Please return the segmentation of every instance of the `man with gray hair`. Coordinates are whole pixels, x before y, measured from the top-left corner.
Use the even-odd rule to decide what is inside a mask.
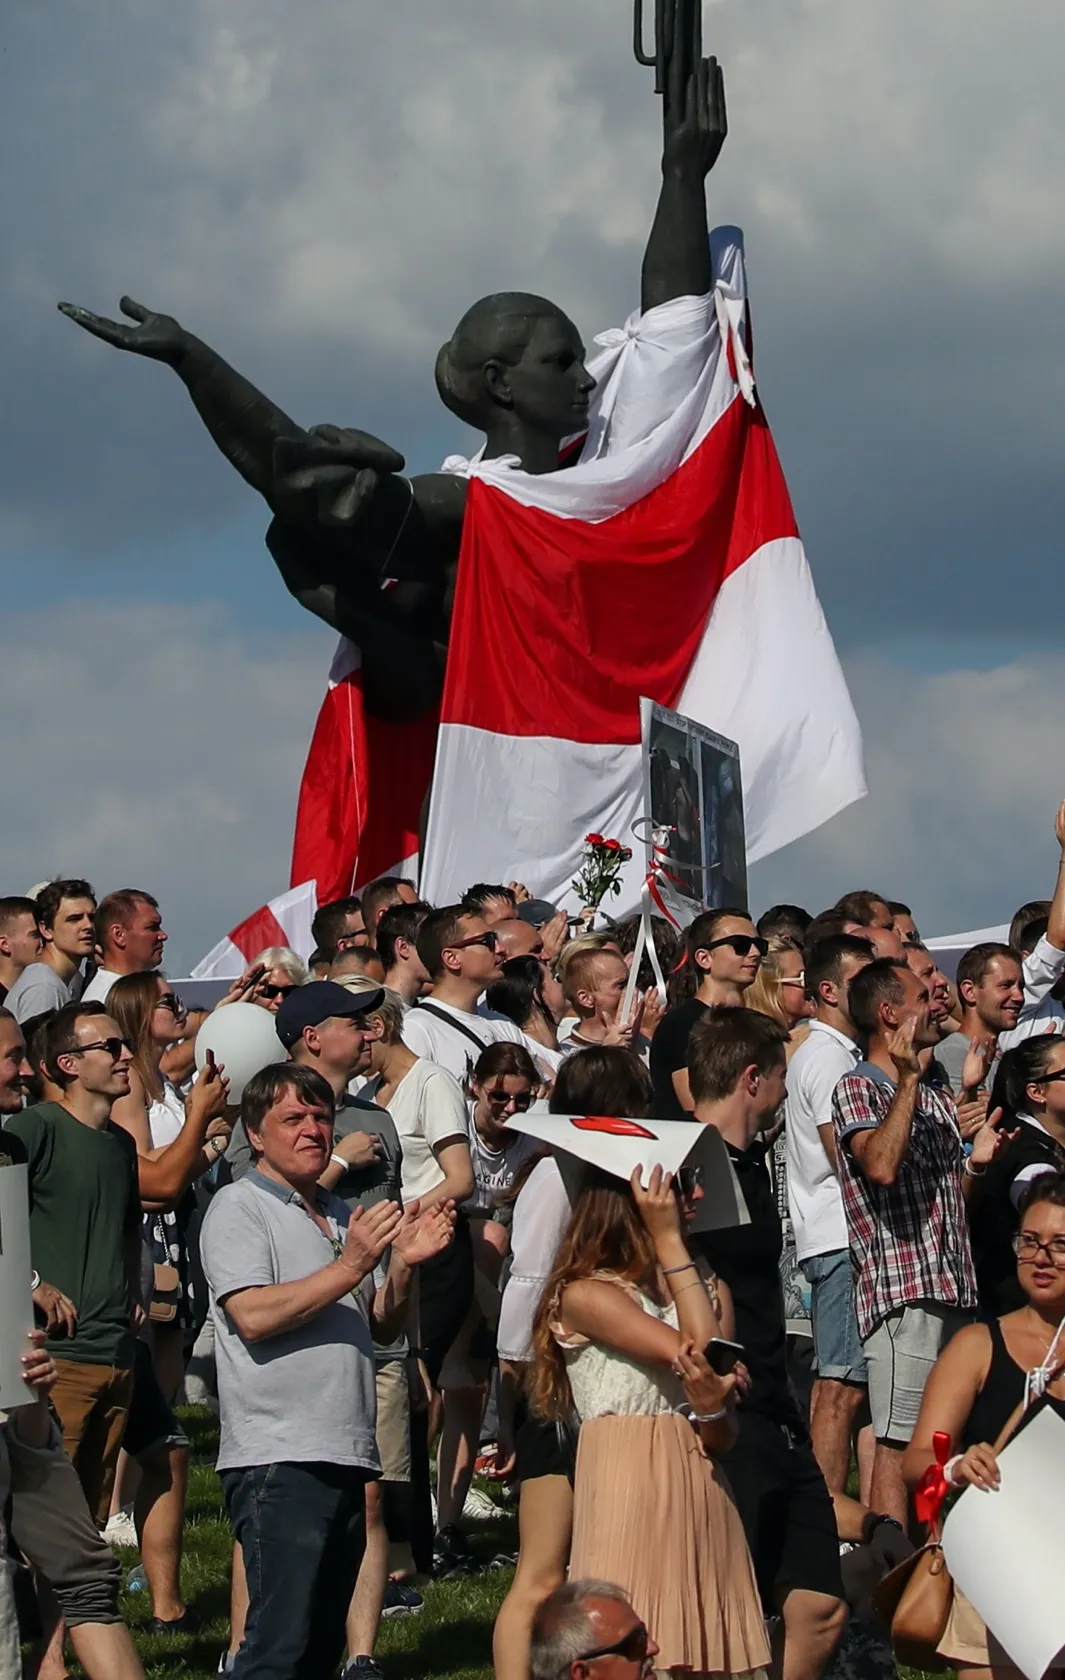
[[[652,1673],[659,1648],[620,1587],[604,1581],[588,1579],[567,1582],[551,1593],[541,1604],[533,1620],[530,1656],[532,1680],[593,1680],[643,1680]]]

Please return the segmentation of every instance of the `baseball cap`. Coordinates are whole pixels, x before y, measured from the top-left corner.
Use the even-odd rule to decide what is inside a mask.
[[[289,1049],[297,1042],[306,1026],[315,1026],[332,1017],[353,1017],[369,1012],[378,1006],[384,995],[383,987],[354,993],[337,983],[329,981],[312,981],[291,991],[284,999],[275,1017],[275,1030],[283,1045]]]
[[[537,928],[542,926],[556,915],[556,907],[547,900],[533,898],[519,904],[516,914],[518,919]]]

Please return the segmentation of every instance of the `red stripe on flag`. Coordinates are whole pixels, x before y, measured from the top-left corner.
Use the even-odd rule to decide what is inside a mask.
[[[587,743],[637,744],[640,737],[638,698],[642,693],[670,707],[677,703],[722,581],[768,540],[798,535],[788,493],[764,416],[737,397],[689,459],[655,491],[607,521],[588,523],[521,506],[505,493],[472,479],[467,503],[442,711],[444,721],[513,736],[546,736]]]
[[[356,669],[328,691],[319,713],[300,788],[290,884],[315,879],[319,905],[350,894],[417,851],[421,811],[432,773],[438,723],[436,712],[408,723],[391,725],[364,713],[361,671]]]
[[[228,937],[248,961],[269,947],[286,947],[288,943],[284,930],[268,906],[264,906],[230,932]]]

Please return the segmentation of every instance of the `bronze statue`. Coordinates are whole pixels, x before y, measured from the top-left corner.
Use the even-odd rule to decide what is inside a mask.
[[[467,489],[466,479],[438,472],[405,479],[403,456],[364,432],[326,425],[304,430],[177,321],[122,297],[120,308],[136,325],[120,324],[64,302],[58,308],[105,343],[169,364],[181,378],[218,448],[272,509],[267,544],[289,591],[307,608],[361,647],[365,704],[373,714],[397,722],[419,716],[439,701]],[[573,322],[549,300],[522,293],[503,293],[484,298],[469,310],[437,357],[436,385],[447,408],[486,435],[485,458],[514,455],[528,473],[557,471],[562,443],[584,429],[594,381],[586,369],[584,344]],[[711,290],[712,281],[704,183],[726,139],[725,85],[716,59],[702,57],[701,0],[656,0],[656,54],[647,59],[641,45],[641,0],[636,0],[637,57],[655,65],[664,121],[661,192],[642,267],[642,309]]]

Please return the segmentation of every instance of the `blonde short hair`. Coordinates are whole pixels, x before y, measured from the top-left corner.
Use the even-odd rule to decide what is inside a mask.
[[[307,965],[294,951],[285,947],[268,947],[259,953],[253,960],[252,966],[263,965],[268,972],[275,968],[280,968],[296,986],[301,986],[307,983],[310,977]]]

